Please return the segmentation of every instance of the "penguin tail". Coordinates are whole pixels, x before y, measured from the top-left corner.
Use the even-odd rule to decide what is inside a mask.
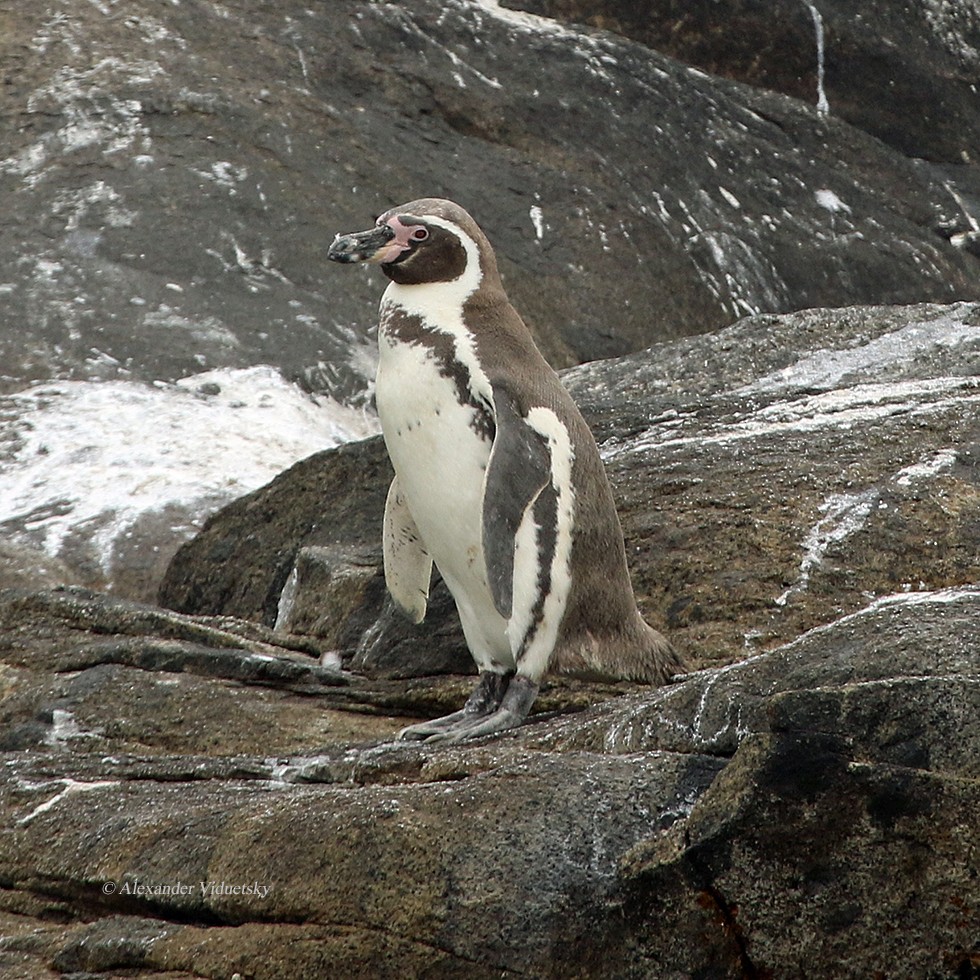
[[[665,636],[648,624],[641,617],[640,621],[643,640],[637,660],[641,675],[632,679],[659,685],[670,683],[680,675],[687,674],[689,668],[683,657]]]
[[[637,611],[634,619],[613,634],[600,637],[590,633],[577,637],[575,642],[561,644],[555,653],[551,668],[557,673],[588,680],[610,682],[624,680],[655,685],[665,685],[687,672],[688,668],[682,656],[665,636],[646,623]]]

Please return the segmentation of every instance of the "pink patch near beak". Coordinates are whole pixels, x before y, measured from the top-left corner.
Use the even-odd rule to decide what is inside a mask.
[[[412,228],[401,223],[397,216],[393,216],[385,223],[395,231],[395,238],[380,249],[369,261],[373,264],[385,264],[393,261],[410,246],[410,236]]]

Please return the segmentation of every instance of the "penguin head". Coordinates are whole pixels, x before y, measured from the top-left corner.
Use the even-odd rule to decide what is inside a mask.
[[[378,218],[374,228],[364,232],[337,236],[327,252],[328,259],[345,263],[363,261],[381,265],[382,271],[394,282],[404,285],[418,285],[458,280],[468,272],[473,275],[472,263],[477,264],[481,279],[490,272],[496,277],[496,266],[491,247],[472,217],[459,205],[444,199],[421,199],[389,210]]]

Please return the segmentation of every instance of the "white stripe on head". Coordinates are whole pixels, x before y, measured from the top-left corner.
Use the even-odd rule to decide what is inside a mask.
[[[464,322],[463,311],[465,302],[479,287],[483,279],[479,247],[476,241],[455,223],[437,216],[420,215],[426,223],[446,229],[459,240],[466,254],[466,264],[462,273],[454,279],[442,282],[411,284],[389,283],[381,300],[381,316],[384,320],[386,306],[394,306],[407,315],[418,317],[426,328],[454,337],[456,358],[469,370],[471,395],[489,405],[493,404],[491,385],[477,358],[475,338]]]

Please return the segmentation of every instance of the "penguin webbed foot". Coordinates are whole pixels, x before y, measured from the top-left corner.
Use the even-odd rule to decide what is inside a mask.
[[[397,741],[426,741],[431,737],[437,736],[470,717],[463,709],[449,715],[411,725],[399,731],[397,737]]]
[[[482,671],[477,684],[462,709],[445,716],[412,725],[401,730],[397,736],[398,740],[426,740],[431,736],[440,735],[471,719],[482,719],[498,709],[506,691],[512,674]]]
[[[526,677],[484,672],[477,687],[471,695],[463,709],[446,716],[407,727],[398,734],[399,740],[423,740],[427,743],[440,743],[451,744],[495,734],[522,725],[538,692],[538,685]]]
[[[454,744],[500,733],[507,730],[518,727],[523,723],[538,692],[538,685],[528,678],[518,675],[511,679],[504,696],[497,708],[481,716],[472,716],[426,738],[426,744]]]

